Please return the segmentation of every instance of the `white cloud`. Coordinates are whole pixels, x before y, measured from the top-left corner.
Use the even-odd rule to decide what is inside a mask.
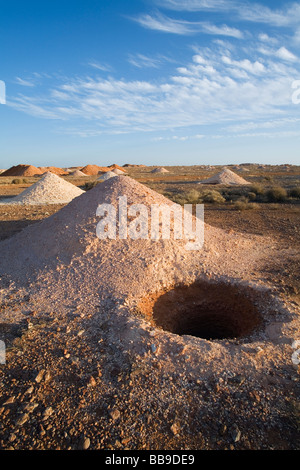
[[[223,36],[227,36],[236,38],[241,39],[244,37],[243,33],[239,30],[235,28],[230,27],[226,25],[218,26],[208,23],[201,23],[201,28],[204,33],[210,34],[218,36],[219,35]]]
[[[211,35],[232,37],[242,39],[244,34],[238,29],[224,25],[219,26],[206,22],[198,21],[200,22],[194,22],[174,19],[158,13],[159,14],[153,15],[145,14],[131,19],[135,21],[145,28],[162,32],[183,35],[192,35],[200,32]]]
[[[270,37],[268,34],[264,33],[260,33],[258,37],[260,41],[261,41],[268,44],[274,45],[278,43],[278,39],[273,37]]]
[[[139,54],[129,54],[128,61],[131,64],[138,68],[159,68],[161,65],[161,59],[146,56],[138,53]]]
[[[174,130],[174,135],[186,137],[187,133],[176,132],[175,129],[211,124],[218,125],[235,121],[242,122],[260,122],[264,119],[267,121],[292,117],[299,110],[292,102],[292,93],[291,84],[299,75],[300,70],[297,62],[283,60],[279,60],[274,49],[266,56],[261,56],[257,48],[257,40],[247,43],[248,58],[245,58],[245,48],[236,49],[230,53],[220,43],[218,48],[213,41],[211,47],[194,48],[191,57],[173,70],[163,79],[149,79],[144,81],[96,77],[56,78],[56,86],[51,81],[51,89],[44,88],[44,95],[11,97],[9,105],[21,111],[36,117],[63,120],[70,123],[73,129],[78,128],[79,135],[103,134]],[[152,58],[136,53],[133,57],[145,61]]]
[[[16,77],[15,79],[15,83],[17,83],[19,85],[27,87],[35,87],[35,83],[32,81],[25,79],[19,78],[21,77]]]
[[[234,2],[231,0],[156,0],[156,2],[159,6],[173,10],[182,11],[188,11],[192,12],[201,11],[205,10],[210,11],[216,10],[221,11],[225,10],[226,11],[234,6],[236,2]]]
[[[99,63],[98,61],[94,60],[90,60],[88,63],[89,66],[98,70],[100,70],[106,72],[110,72],[112,69],[110,65]]]
[[[287,2],[284,7],[280,9],[273,9],[257,2],[249,2],[234,0],[156,0],[156,3],[161,7],[166,8],[171,10],[193,12],[209,11],[212,12],[229,12],[237,18],[250,22],[263,23],[279,27],[299,24],[300,16],[300,6],[298,2]]]
[[[266,70],[264,64],[258,61],[252,62],[248,59],[240,60],[242,61],[233,60],[229,57],[227,56],[223,56],[222,59],[223,62],[228,65],[237,67],[242,69],[250,73],[255,75],[259,75],[265,72]]]
[[[289,61],[297,61],[298,59],[296,56],[284,47],[282,47],[276,51],[276,55],[281,59]]]
[[[138,23],[142,26],[148,29],[154,30],[167,33],[171,33],[181,35],[187,35],[195,33],[195,25],[189,23],[184,21],[172,19],[160,14],[155,15],[157,16],[152,16],[148,14],[144,14],[132,19]]]

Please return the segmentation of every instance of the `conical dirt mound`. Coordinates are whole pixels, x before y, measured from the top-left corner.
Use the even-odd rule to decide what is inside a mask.
[[[98,174],[101,171],[108,171],[111,169],[107,167],[101,167],[97,165],[90,165],[90,164],[80,169],[85,174],[89,176],[93,176]]]
[[[27,204],[31,205],[40,204],[63,204],[68,203],[73,199],[81,195],[84,191],[72,184],[66,181],[60,177],[48,171],[40,180],[28,188],[19,195],[15,197],[11,203],[14,204]]]
[[[175,205],[169,199],[128,177],[119,175],[96,186],[71,202],[57,213],[39,223],[28,227],[20,233],[9,239],[2,242],[0,248],[3,255],[0,261],[0,272],[10,273],[15,277],[30,277],[36,272],[40,271],[48,290],[52,290],[51,286],[68,291],[68,298],[77,297],[80,292],[94,298],[96,292],[111,291],[117,292],[119,296],[128,290],[138,292],[151,286],[154,290],[158,285],[170,285],[176,280],[185,280],[208,269],[215,274],[226,271],[226,275],[239,273],[246,269],[266,250],[265,244],[259,244],[250,237],[245,237],[236,233],[228,234],[219,229],[205,225],[205,240],[203,249],[195,251],[187,251],[187,239],[175,239],[171,230],[171,238],[154,240],[150,237],[143,239],[119,238],[118,233],[115,239],[100,240],[96,234],[96,227],[101,218],[95,214],[100,204],[111,204],[118,210],[119,198],[126,195],[128,207],[134,204],[142,204],[147,208],[149,215],[149,233],[150,231],[150,217],[152,205]],[[49,286],[46,281],[52,279]],[[129,216],[127,223],[131,221]]]
[[[69,173],[70,176],[79,177],[85,177],[89,176],[87,175],[80,170],[78,168],[77,170],[73,170],[75,171]]]
[[[118,176],[118,174],[117,174],[113,171],[109,171],[107,172],[106,172],[100,175],[98,179],[96,180],[100,181],[104,181],[110,179],[110,178]]]
[[[42,175],[43,172],[38,168],[34,166],[30,165],[19,164],[21,165],[14,166],[10,168],[2,173],[1,172],[1,176],[27,176],[27,177],[31,176]]]
[[[169,173],[169,171],[164,168],[156,168],[152,170],[151,173]]]
[[[228,169],[224,169],[224,170],[217,174],[212,177],[200,182],[202,184],[210,184],[214,185],[215,184],[236,185],[244,185],[251,184],[248,182],[243,178]]]
[[[48,167],[39,167],[40,171],[44,174],[45,173],[50,172],[57,175],[63,176],[68,174],[68,172],[67,172],[61,168],[50,166]]]

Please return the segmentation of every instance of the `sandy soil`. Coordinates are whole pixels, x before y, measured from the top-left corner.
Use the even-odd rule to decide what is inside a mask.
[[[279,205],[275,209],[270,207],[242,213],[226,208],[206,207],[206,223],[224,229],[225,239],[220,243],[218,230],[210,229],[211,248],[202,259],[207,264],[199,270],[194,256],[183,257],[180,246],[177,251],[168,245],[152,246],[145,254],[141,251],[147,244],[107,244],[105,250],[96,246],[88,232],[84,242],[85,262],[78,257],[58,261],[47,273],[37,277],[28,284],[11,280],[3,273],[1,284],[1,334],[7,345],[7,363],[1,366],[0,401],[2,449],[265,449],[299,449],[299,368],[292,363],[293,341],[299,338],[299,207]],[[176,278],[190,284],[200,276],[206,283],[237,284],[239,290],[256,303],[263,317],[261,328],[244,338],[208,341],[194,336],[174,334],[157,326],[150,310],[141,308],[141,304],[148,306],[152,295],[167,292]],[[9,241],[11,236],[26,226],[57,212],[62,206],[33,207],[0,207],[1,239]],[[81,288],[75,292],[74,279]],[[102,259],[94,255],[101,249]],[[10,242],[3,245],[9,250]]]

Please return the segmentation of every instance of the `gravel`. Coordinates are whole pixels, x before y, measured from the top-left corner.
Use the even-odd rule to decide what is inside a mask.
[[[187,252],[184,240],[99,240],[96,236],[97,208],[100,203],[112,203],[117,207],[119,197],[126,195],[129,204],[172,204],[168,199],[126,176],[120,176],[102,183],[73,200],[57,213],[0,243],[1,255],[0,263],[1,291],[0,327],[9,332],[6,366],[1,366],[0,397],[1,432],[0,445],[2,449],[129,449],[133,450],[254,449],[294,449],[299,447],[296,416],[294,412],[299,383],[299,370],[291,363],[292,343],[299,333],[299,308],[278,295],[265,281],[264,270],[270,259],[283,257],[271,238],[224,231],[205,225],[205,243],[202,250]],[[247,292],[254,290],[265,321],[263,329],[246,338],[210,341],[190,335],[179,336],[156,327],[137,307],[153,293],[166,291],[178,283],[190,284],[199,279],[204,279],[208,282],[236,284]],[[11,397],[16,397],[10,403],[3,405]],[[29,402],[38,405],[27,408]]]

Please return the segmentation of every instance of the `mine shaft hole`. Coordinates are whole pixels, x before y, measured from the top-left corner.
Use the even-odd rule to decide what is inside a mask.
[[[187,286],[176,287],[155,297],[150,301],[144,302],[144,313],[151,318],[152,323],[166,331],[180,335],[189,335],[209,340],[218,340],[240,338],[250,335],[262,325],[262,317],[255,302],[255,292],[251,289],[244,289],[235,285],[209,282],[203,281]]]

